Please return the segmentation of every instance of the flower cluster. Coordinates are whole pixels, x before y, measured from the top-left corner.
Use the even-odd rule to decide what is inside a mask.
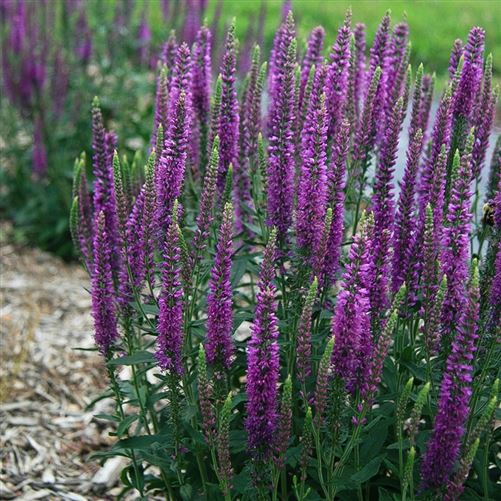
[[[119,443],[111,450],[132,460],[124,477],[143,496],[163,488],[168,500],[196,496],[237,500],[254,492],[259,499],[314,498],[359,497],[381,485],[364,473],[378,475],[395,497],[424,492],[443,497],[448,486],[461,493],[466,481],[489,497],[494,484],[466,478],[477,450],[483,449],[485,468],[496,468],[488,448],[490,416],[478,416],[492,383],[498,354],[501,283],[501,194],[499,141],[494,152],[483,224],[470,207],[478,207],[470,183],[481,178],[498,91],[492,89],[492,57],[483,58],[484,31],[473,27],[466,44],[456,40],[450,60],[450,78],[431,120],[434,79],[421,64],[412,78],[408,24],[393,24],[388,12],[383,18],[367,55],[365,26],[353,23],[348,11],[327,60],[322,55],[325,31],[314,27],[304,50],[298,45],[292,8],[286,3],[270,56],[269,75],[259,46],[252,49],[242,84],[235,22],[227,28],[218,77],[212,84],[214,32],[190,16],[179,40],[172,33],[164,48],[158,74],[150,155],[143,173],[117,154],[117,135],[107,130],[98,99],[92,104],[93,188],[89,189],[83,156],[76,161],[71,224],[73,239],[91,276],[96,345],[106,359],[117,409]],[[130,380],[117,382],[119,365],[132,365]],[[410,138],[403,165],[398,151],[402,134]],[[140,38],[146,46],[148,30],[142,26]],[[398,449],[387,431],[396,430]],[[498,395],[492,395],[487,409],[493,409]]]

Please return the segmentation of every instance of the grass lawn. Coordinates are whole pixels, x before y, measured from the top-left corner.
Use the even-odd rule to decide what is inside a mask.
[[[303,48],[310,30],[317,25],[322,25],[326,31],[326,48],[332,44],[347,8],[351,6],[353,13],[353,22],[364,22],[367,26],[368,44],[372,43],[375,31],[386,10],[390,8],[394,24],[406,18],[410,27],[410,38],[412,42],[412,63],[415,68],[420,62],[424,62],[426,71],[436,72],[438,77],[446,76],[450,50],[456,37],[465,40],[472,25],[480,25],[486,29],[486,50],[494,55],[494,72],[498,78],[501,74],[501,0],[352,0],[292,0],[293,11],[297,22],[299,48]],[[250,25],[256,26],[263,2],[267,13],[264,31],[265,49],[269,49],[281,17],[283,0],[222,0],[222,11],[219,23],[221,41],[223,27],[235,16],[237,21],[237,34],[242,42]],[[136,23],[145,4],[148,6],[148,17],[156,40],[161,41],[168,37],[169,29],[163,22],[160,0],[137,0],[135,7]],[[112,21],[116,0],[106,0],[101,6],[101,12],[107,12],[108,21]],[[218,0],[208,0],[207,21],[211,25]],[[97,25],[102,24],[102,17],[90,21]],[[171,12],[175,11],[175,0],[171,0]],[[97,0],[87,0],[90,7]],[[176,0],[183,3],[188,0]]]
[[[410,27],[410,38],[412,42],[412,63],[425,62],[427,71],[435,71],[439,76],[447,71],[449,54],[453,42],[457,37],[465,40],[470,28],[475,25],[483,26],[486,30],[486,50],[494,54],[494,69],[499,77],[501,70],[501,0],[470,1],[453,0],[445,1],[421,1],[363,0],[359,1],[309,0],[293,0],[292,4],[298,26],[298,40],[301,44],[306,40],[310,29],[320,24],[326,29],[328,45],[332,44],[347,7],[352,6],[354,22],[364,22],[367,27],[369,44],[371,42],[380,20],[387,9],[391,10],[393,22],[397,22],[406,18]],[[249,22],[255,21],[259,13],[261,2],[257,0],[224,0],[223,17],[229,19],[234,16],[237,18],[237,28],[242,37],[245,33]],[[265,26],[265,39],[267,44],[271,43],[281,15],[282,1],[267,1],[266,5],[267,11],[267,20]],[[210,2],[209,19],[214,8],[215,2]]]

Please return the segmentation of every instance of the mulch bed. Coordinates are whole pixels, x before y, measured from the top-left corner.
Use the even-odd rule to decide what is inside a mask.
[[[0,499],[34,500],[38,499],[63,500],[114,499],[121,489],[116,484],[121,464],[108,462],[102,469],[98,463],[87,460],[91,452],[107,448],[111,442],[104,424],[93,419],[94,413],[111,411],[111,401],[101,400],[94,409],[86,409],[90,402],[104,390],[106,376],[100,356],[95,351],[81,351],[74,348],[93,348],[92,321],[90,313],[90,297],[86,289],[89,283],[86,273],[78,264],[67,264],[46,253],[0,241],[0,362]]]

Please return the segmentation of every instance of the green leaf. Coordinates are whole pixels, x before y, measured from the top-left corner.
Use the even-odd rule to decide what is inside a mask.
[[[155,363],[156,361],[153,354],[149,352],[145,351],[139,351],[129,356],[120,357],[109,361],[108,364],[112,366],[123,365],[136,365],[146,363]]]
[[[121,420],[120,419],[118,416],[104,413],[101,413],[99,414],[94,415],[94,418],[97,419],[111,421],[118,422]]]
[[[190,500],[192,496],[192,489],[191,485],[187,484],[185,484],[180,487],[180,494],[182,499],[185,500]]]
[[[127,432],[131,424],[138,419],[138,415],[129,415],[122,421],[120,423],[117,429],[116,433],[118,437],[120,437]]]
[[[365,438],[363,441],[360,451],[361,458],[366,461],[371,459],[378,455],[382,448],[387,437],[389,424],[388,420],[383,420],[379,422]]]
[[[360,470],[350,478],[355,482],[361,484],[365,482],[377,474],[379,470],[381,463],[385,457],[385,455],[380,455],[373,459],[368,463]]]
[[[160,434],[156,434],[154,435],[142,435],[121,440],[116,443],[113,448],[116,449],[127,449],[142,450],[146,450],[152,445],[156,443],[162,444],[163,443],[167,443],[168,439],[168,435]]]
[[[394,501],[394,496],[385,489],[383,487],[379,487],[378,490],[378,500],[381,501]]]
[[[182,414],[183,420],[187,422],[191,420],[191,418],[197,415],[198,409],[196,405],[187,405],[184,409]]]

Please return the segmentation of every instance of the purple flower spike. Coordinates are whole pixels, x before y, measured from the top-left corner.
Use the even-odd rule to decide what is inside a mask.
[[[166,65],[168,70],[169,81],[170,81],[174,69],[175,63],[178,47],[176,36],[174,30],[172,30],[167,41],[162,48],[161,58],[162,63]]]
[[[92,37],[90,29],[88,25],[86,16],[85,9],[81,9],[80,14],[76,23],[75,27],[76,35],[75,39],[77,40],[75,47],[75,53],[78,59],[85,65],[89,63],[92,53]]]
[[[473,178],[479,178],[484,163],[490,135],[495,116],[497,97],[497,91],[492,92],[492,53],[487,58],[484,74],[482,94],[479,105],[474,117],[475,127],[475,141],[473,146],[472,159],[472,174]]]
[[[385,114],[388,118],[393,105],[396,99],[401,95],[403,82],[401,73],[407,71],[408,61],[408,41],[409,27],[407,23],[403,22],[397,24],[394,28],[386,53],[384,63],[384,67],[386,91],[386,107]]]
[[[286,235],[292,220],[294,166],[294,146],[295,94],[295,80],[296,46],[294,22],[291,12],[282,28],[283,34],[277,56],[277,64],[274,69],[275,74],[270,76],[272,101],[270,106],[269,127],[268,167],[267,171],[268,187],[268,224],[277,228],[278,238],[280,242],[286,241]]]
[[[235,26],[234,22],[230,27],[227,34],[225,49],[221,66],[222,86],[221,106],[219,128],[220,148],[220,152],[217,185],[220,196],[224,190],[226,175],[230,164],[236,167],[238,160],[239,122],[239,110],[236,89],[236,79],[237,45],[238,43],[235,37]]]
[[[354,90],[354,106],[357,119],[360,115],[360,108],[362,96],[365,94],[366,77],[365,72],[366,58],[365,53],[366,49],[365,26],[363,23],[357,23],[354,29],[355,45],[355,56],[354,61],[355,67]]]
[[[92,280],[92,288],[91,292],[92,300],[92,314],[94,321],[94,327],[95,331],[94,335],[95,341],[99,349],[102,354],[108,356],[111,346],[118,337],[112,273],[111,264],[111,246],[107,235],[105,214],[102,210],[98,215],[96,221],[97,228],[95,234],[93,244],[94,266],[91,278]]]
[[[461,39],[456,39],[453,45],[451,52],[449,63],[449,74],[451,81],[454,77],[457,69],[462,55],[463,55],[463,43]]]
[[[374,254],[376,269],[376,281],[371,286],[371,316],[376,320],[388,305],[388,279],[390,259],[390,244],[389,237],[393,230],[394,219],[393,176],[397,153],[401,122],[403,99],[400,97],[388,121],[387,128],[381,146],[380,156],[376,170],[374,192],[372,200],[375,223],[375,234],[379,235],[375,243]]]
[[[471,198],[470,186],[471,178],[471,149],[474,135],[470,133],[465,150],[460,160],[457,150],[455,156],[452,175],[453,179],[450,202],[447,212],[447,222],[443,234],[444,248],[442,256],[443,271],[447,278],[448,287],[442,314],[442,323],[443,335],[450,339],[451,334],[455,332],[455,326],[460,322],[465,295],[465,286],[468,276],[469,243],[471,214],[470,210]]]
[[[42,124],[41,120],[36,120],[34,128],[33,145],[33,171],[36,177],[41,177],[46,174],[48,162],[47,159],[47,154],[45,146],[43,139],[43,135]]]
[[[372,277],[372,267],[371,263],[373,220],[366,221],[362,217],[361,226],[361,232],[355,236],[350,251],[347,266],[341,282],[335,311],[332,321],[332,335],[336,340],[332,357],[334,369],[339,376],[344,380],[347,390],[353,394],[358,390],[363,390],[368,380],[371,356],[373,352],[370,317],[369,287]]]
[[[251,163],[254,170],[255,168],[257,141],[261,119],[260,112],[262,87],[260,73],[260,48],[256,45],[253,50],[251,67],[246,79],[247,83],[242,96],[242,105],[240,111],[240,127],[239,138],[240,142],[239,161],[236,166],[234,180],[234,198],[236,218],[236,229],[238,233],[243,232],[250,237],[250,232],[244,224],[252,222],[248,208],[252,206],[250,171]]]
[[[323,89],[322,66],[317,70],[317,80],[310,103],[307,120],[303,129],[302,160],[298,194],[298,201],[296,213],[296,232],[298,245],[306,255],[314,258],[314,253],[317,249],[321,235],[326,206],[327,190],[326,154],[327,142],[327,114],[325,98],[325,94],[318,95]]]
[[[432,191],[432,186],[434,175],[434,170],[443,145],[445,146],[446,154],[448,154],[451,140],[452,98],[451,90],[450,86],[445,92],[440,102],[435,121],[432,136],[432,147],[430,153],[426,159],[421,178],[419,192],[419,210],[421,223],[423,222],[426,205],[430,202],[430,198]]]
[[[137,38],[139,47],[139,59],[141,64],[146,65],[149,63],[149,58],[151,38],[151,31],[148,23],[146,17],[146,11],[143,11],[140,24],[138,30]]]
[[[464,64],[461,73],[460,79],[454,101],[454,116],[460,116],[468,120],[481,84],[483,61],[483,57],[485,33],[483,29],[475,26],[469,33],[468,40],[464,49]]]
[[[247,407],[247,417],[245,424],[248,436],[247,442],[249,451],[255,458],[268,459],[273,452],[273,445],[278,419],[278,406],[279,352],[278,337],[276,289],[273,280],[275,275],[274,266],[274,260],[276,252],[276,232],[273,228],[265,251],[261,267],[259,289],[257,296],[257,303],[251,338],[248,344],[247,394],[248,398]]]
[[[392,283],[393,293],[397,292],[408,276],[412,249],[412,243],[414,236],[416,222],[414,215],[417,171],[418,173],[420,154],[422,149],[423,139],[422,131],[418,129],[409,146],[407,153],[407,161],[401,186],[397,212],[396,213],[393,238]]]
[[[327,102],[330,120],[329,127],[329,132],[333,133],[344,115],[344,111],[346,106],[350,63],[350,44],[351,30],[350,26],[351,18],[351,11],[349,11],[346,16],[343,26],[339,28],[337,38],[330,55],[331,62],[328,67],[328,71],[326,80]]]
[[[208,363],[220,369],[229,369],[232,361],[233,350],[232,333],[233,322],[232,307],[231,269],[232,249],[233,209],[231,203],[227,203],[223,212],[223,217],[216,249],[216,255],[209,282],[209,291],[207,299],[207,340],[205,348]]]
[[[304,56],[301,68],[301,73],[299,97],[299,109],[303,110],[303,101],[305,88],[307,83],[311,67],[314,66],[318,67],[322,61],[322,53],[325,34],[323,27],[319,26],[311,31],[308,41],[305,56]]]
[[[379,66],[372,77],[365,100],[362,114],[355,133],[352,158],[352,178],[355,179],[357,189],[362,193],[364,189],[366,180],[364,179],[365,173],[375,141],[376,127],[376,118],[374,106],[375,100],[377,96],[378,88],[382,85],[381,78],[381,69]]]
[[[219,163],[219,137],[215,136],[210,162],[205,174],[203,189],[201,194],[198,213],[196,221],[197,225],[192,243],[193,253],[191,263],[193,267],[198,265],[207,244],[211,224],[213,220],[213,213],[215,202],[217,171]]]
[[[333,148],[332,165],[329,171],[329,191],[328,204],[332,209],[332,222],[330,230],[326,254],[322,269],[320,280],[323,287],[328,286],[332,283],[339,267],[339,261],[341,253],[341,247],[344,231],[344,213],[346,166],[350,140],[350,122],[344,121],[338,129]]]
[[[163,130],[167,130],[168,122],[168,117],[169,93],[168,86],[167,67],[163,65],[157,78],[157,82],[155,103],[154,126],[151,142],[152,147],[156,146],[157,138],[157,131],[159,126],[162,126]],[[159,155],[162,152],[158,152]]]
[[[139,294],[144,283],[145,273],[145,243],[142,237],[142,222],[144,209],[145,195],[144,191],[141,191],[134,204],[131,213],[126,222],[125,237],[127,247],[123,251],[123,261],[126,262],[130,271],[130,276],[125,266],[120,277],[119,288],[120,292],[119,297],[119,302],[121,309],[125,310],[134,297],[133,287]]]
[[[166,227],[169,223],[170,215],[173,206],[174,200],[180,196],[185,174],[187,156],[188,140],[190,129],[189,111],[187,107],[187,102],[186,95],[183,90],[179,96],[172,112],[170,122],[165,141],[165,148],[160,159],[156,180],[157,201],[156,216],[156,223],[161,236],[164,232]]]
[[[375,36],[373,44],[370,50],[368,77],[368,81],[372,81],[375,73],[378,67],[382,69],[381,81],[377,88],[373,106],[374,124],[378,132],[378,140],[382,137],[384,129],[384,107],[386,100],[386,80],[387,76],[385,66],[387,53],[389,49],[390,37],[390,29],[391,19],[388,12],[382,19]]]
[[[181,93],[185,93],[186,105],[186,115],[189,119],[191,124],[192,104],[192,69],[191,52],[189,46],[183,42],[176,51],[175,57],[175,61],[168,87],[169,93],[169,102],[173,104],[177,102]],[[171,105],[169,109],[168,123],[176,118],[177,112],[176,107]],[[166,129],[166,142],[168,138],[168,129]]]
[[[433,97],[435,81],[435,75],[424,74],[423,76],[420,109],[419,128],[425,132],[428,128],[428,124]]]
[[[118,227],[118,221],[115,200],[113,177],[113,168],[112,163],[113,153],[116,147],[115,138],[113,134],[105,132],[103,121],[98,99],[95,97],[92,105],[92,124],[93,140],[92,144],[93,152],[94,192],[93,198],[94,211],[97,216],[101,211],[105,214],[106,232],[110,243],[113,263],[117,264],[118,257],[120,253],[121,246],[119,242]]]
[[[452,343],[451,352],[447,359],[441,386],[437,413],[434,424],[432,435],[427,445],[426,453],[422,463],[421,472],[422,484],[423,488],[438,488],[446,485],[455,463],[458,457],[467,418],[470,411],[469,405],[472,389],[473,358],[476,350],[477,328],[480,304],[478,281],[478,267],[474,260],[471,280],[469,286],[469,291],[462,306],[461,317],[456,329],[457,333]]]
[[[204,167],[207,160],[207,137],[208,131],[207,124],[209,119],[210,109],[211,68],[211,48],[212,36],[210,30],[204,26],[198,31],[193,50],[193,75],[192,98],[194,111],[198,120],[200,135],[200,141],[199,150],[201,153],[200,163]]]
[[[160,296],[160,307],[158,327],[157,348],[156,357],[161,368],[174,374],[181,375],[183,371],[182,360],[183,330],[183,308],[182,304],[183,292],[180,277],[180,263],[179,230],[176,220],[173,216],[165,238],[163,253],[162,274],[162,288]]]

